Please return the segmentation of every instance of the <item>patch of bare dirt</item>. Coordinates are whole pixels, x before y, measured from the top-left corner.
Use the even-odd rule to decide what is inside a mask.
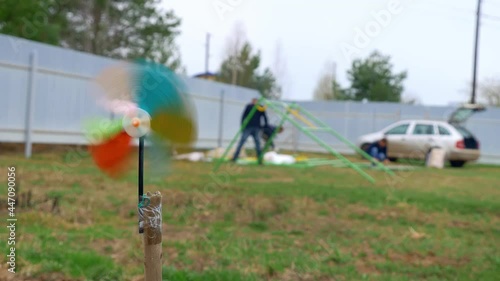
[[[375,254],[372,249],[368,242],[364,242],[349,249],[353,257],[355,257],[355,265],[357,270],[361,273],[373,275],[377,275],[381,273],[379,271],[375,266],[375,264],[380,263],[385,261],[385,257]]]
[[[168,225],[163,222],[162,229],[162,234],[165,241],[192,241],[206,234],[206,229],[201,228],[193,226],[180,226]]]
[[[253,183],[267,183],[265,184],[274,183],[292,183],[296,180],[293,178],[287,178],[281,177],[279,178],[253,178],[241,179],[240,181],[244,182]]]
[[[48,144],[32,144],[32,154],[54,154],[62,152],[66,152],[69,150],[73,150],[77,148],[81,150],[83,146],[74,145]],[[0,151],[15,155],[24,153],[25,145],[24,143],[0,143]],[[85,147],[82,149],[86,149]]]
[[[415,252],[407,253],[399,253],[392,250],[389,250],[387,254],[388,259],[394,262],[401,262],[407,264],[411,264],[417,266],[421,266],[426,267],[435,265],[442,266],[462,267],[470,261],[468,258],[461,258],[455,259],[447,257],[441,256],[437,256],[434,252],[430,251],[424,254],[419,253]]]
[[[16,267],[16,273],[11,273],[7,271],[8,268],[6,263],[2,263],[0,266],[0,281],[81,281],[81,279],[74,279],[66,277],[63,273],[45,273],[40,275],[36,277],[29,276],[29,274],[23,273],[19,273]]]
[[[449,223],[449,225],[452,227],[460,228],[464,229],[472,227],[470,222],[462,221],[458,221],[454,220]]]
[[[357,260],[355,263],[356,268],[359,273],[364,274],[375,275],[379,275],[380,273],[378,269],[373,264],[369,263],[368,263],[364,260]]]
[[[293,267],[285,269],[283,273],[277,274],[273,274],[267,273],[267,280],[291,281],[340,281],[347,280],[342,276],[332,276],[322,275],[317,272],[311,272],[303,273],[305,272],[300,272],[296,269],[292,266]]]
[[[296,271],[294,268],[287,268],[283,273],[278,275],[274,274],[274,272],[269,272],[267,277],[273,280],[294,281],[298,280],[305,281],[309,281],[318,280],[313,274],[309,273],[304,273]],[[279,276],[279,279],[275,279],[273,278],[278,278]]]
[[[112,258],[116,264],[127,264],[129,259],[127,253],[130,249],[130,242],[129,240],[117,238],[113,240],[103,239],[95,239],[89,244],[92,249],[103,256],[108,256]]]

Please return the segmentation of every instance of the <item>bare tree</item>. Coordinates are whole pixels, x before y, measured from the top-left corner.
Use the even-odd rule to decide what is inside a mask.
[[[321,74],[316,87],[314,91],[314,99],[321,100],[330,100],[335,99],[334,87],[335,77],[335,64],[331,62],[327,62],[324,67],[324,69]]]
[[[241,71],[242,66],[239,63],[237,59],[239,53],[246,41],[247,41],[246,32],[243,22],[237,22],[234,26],[231,35],[227,38],[226,45],[223,55],[224,60],[231,57],[232,81],[233,85],[237,83],[237,79],[238,71]]]
[[[491,77],[483,80],[478,83],[478,101],[486,104],[491,106],[500,107],[500,78]],[[467,83],[462,90],[459,91],[466,97],[467,101],[470,99],[471,87],[471,83]]]
[[[482,99],[489,105],[497,107],[500,107],[500,79],[498,78],[488,78],[483,81],[479,86],[479,94],[481,98]]]
[[[254,48],[246,38],[243,26],[237,23],[232,34],[228,39],[217,79],[219,82],[236,85],[257,90],[263,97],[275,99],[279,98],[281,91],[274,75],[269,67],[262,68],[261,51]]]
[[[281,93],[277,96],[281,96],[282,92],[287,92],[288,88],[284,85],[286,85],[287,71],[287,63],[285,58],[284,57],[283,47],[282,46],[281,41],[276,42],[275,53],[274,63],[272,69],[272,71],[275,77],[276,77],[276,81],[279,86],[278,88]]]
[[[233,27],[233,29],[226,42],[226,48],[224,53],[224,57],[237,54],[240,49],[242,48],[243,44],[247,41],[246,30],[245,25],[241,22],[237,22]]]
[[[321,100],[330,100],[334,99],[333,86],[333,78],[331,74],[324,73],[320,78],[314,92],[314,99]]]
[[[406,92],[405,94],[404,92],[401,98],[401,103],[406,104],[417,105],[422,104],[421,99],[416,95],[415,94]]]

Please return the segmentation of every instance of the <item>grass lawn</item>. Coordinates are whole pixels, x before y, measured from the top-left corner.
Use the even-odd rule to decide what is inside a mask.
[[[374,186],[350,169],[324,166],[306,169],[297,168],[223,165],[216,174],[211,173],[213,164],[176,162],[170,175],[161,181],[147,181],[145,191],[160,191],[163,196],[163,280],[181,281],[216,280],[442,280],[499,280],[500,270],[500,167],[469,165],[461,169],[397,171],[397,176],[392,178],[379,171],[367,171],[378,180]],[[70,152],[37,153],[30,161],[17,154],[1,155],[2,184],[6,183],[7,166],[16,165],[18,193],[32,192],[33,207],[16,207],[17,225],[17,273],[14,279],[6,271],[8,246],[4,242],[0,276],[1,280],[142,280],[143,268],[142,238],[137,232],[137,189],[135,172],[118,182],[107,178],[96,169],[89,157]],[[6,189],[2,188],[0,216],[6,224]],[[59,207],[52,213],[53,201],[43,202],[46,198],[58,198]],[[7,227],[1,227],[0,236],[7,237]]]

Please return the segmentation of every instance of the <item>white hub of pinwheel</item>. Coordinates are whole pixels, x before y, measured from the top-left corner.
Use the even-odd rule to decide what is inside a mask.
[[[138,108],[128,113],[123,117],[122,124],[124,129],[127,133],[129,135],[136,138],[141,137],[147,134],[150,130],[150,124],[151,118],[149,114],[145,111]]]

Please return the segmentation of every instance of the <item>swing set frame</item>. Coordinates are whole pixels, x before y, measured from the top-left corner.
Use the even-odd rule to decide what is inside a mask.
[[[216,162],[213,171],[216,172],[225,160],[229,152],[236,142],[257,110],[260,105],[264,105],[264,111],[268,108],[278,115],[281,119],[277,128],[282,127],[287,121],[338,159],[339,160],[328,160],[323,159],[311,161],[307,166],[329,165],[337,167],[348,167],[353,169],[370,182],[375,184],[376,180],[362,169],[363,166],[369,166],[373,165],[391,176],[395,176],[395,173],[389,168],[382,164],[370,155],[361,149],[309,112],[295,103],[288,103],[281,101],[271,100],[261,97],[244,120],[238,132],[233,138],[221,157]],[[371,164],[352,162],[315,134],[318,132],[322,132],[330,134],[371,162]],[[258,155],[260,162],[264,154],[268,149],[279,130],[274,130],[272,134],[268,139],[265,144],[260,155]]]

